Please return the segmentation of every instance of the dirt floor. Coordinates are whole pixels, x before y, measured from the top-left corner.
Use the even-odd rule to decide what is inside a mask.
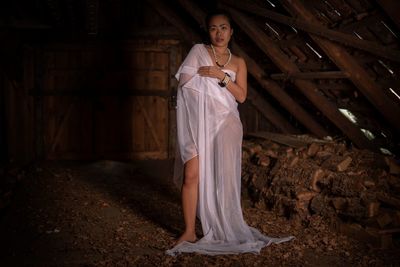
[[[260,255],[249,254],[218,256],[208,256],[193,254],[186,254],[175,257],[167,256],[165,252],[170,246],[183,228],[179,194],[169,183],[171,175],[171,163],[164,161],[153,161],[130,163],[107,161],[99,161],[90,163],[49,162],[33,166],[21,173],[17,174],[19,178],[9,198],[9,203],[2,211],[0,219],[1,250],[0,255],[0,266],[400,266],[399,254],[400,250],[375,250],[362,243],[332,232],[319,216],[312,217],[308,225],[302,225],[274,214],[251,207],[248,200],[243,199],[243,210],[247,222],[270,236],[279,236],[294,235],[296,239],[286,243],[270,246],[263,249]]]

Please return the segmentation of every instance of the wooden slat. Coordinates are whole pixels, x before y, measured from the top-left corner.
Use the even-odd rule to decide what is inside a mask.
[[[146,109],[144,104],[143,103],[141,98],[137,98],[137,102],[139,107],[140,108],[144,118],[144,120],[148,127],[147,127],[150,132],[151,136],[152,136],[153,140],[157,145],[158,150],[161,150],[161,144],[159,140],[158,135],[156,131],[155,126]]]
[[[267,132],[252,132],[254,133],[250,133],[246,134],[247,137],[251,137],[260,138],[273,141],[282,144],[292,147],[297,148],[306,147],[310,144],[315,143],[325,144],[323,143],[332,143],[332,141],[328,141],[320,139],[313,138],[309,136],[300,135],[302,136],[291,135]]]
[[[140,96],[133,98],[132,103],[133,114],[132,119],[132,147],[131,151],[135,152],[139,152],[143,153],[145,150],[145,138],[146,140],[145,131],[145,121],[144,117],[142,113],[143,111],[141,107],[137,102],[139,101]]]
[[[305,18],[301,19],[293,18],[270,11],[258,5],[243,1],[239,2],[235,1],[222,0],[222,2],[235,7],[252,13],[258,15],[263,16],[280,23],[291,26],[336,42],[369,52],[376,55],[398,62],[400,62],[400,51],[388,48],[382,49],[382,45],[366,40],[360,40],[355,36],[329,29]],[[293,2],[292,0],[287,2]]]
[[[349,78],[365,96],[369,101],[400,134],[400,122],[399,124],[400,107],[393,100],[383,93],[383,91],[353,57],[342,47],[330,41],[311,34],[313,39],[324,51],[337,66],[343,71],[349,74]],[[318,22],[311,12],[305,7],[304,7],[300,1],[293,1],[283,0],[282,2],[286,9],[295,16],[297,16],[312,23],[317,24]]]
[[[374,148],[373,144],[364,136],[360,129],[341,114],[336,106],[320,93],[316,85],[308,80],[295,79],[294,83],[299,90],[333,123],[355,144],[360,147],[367,148]],[[269,39],[267,35],[261,30],[258,27],[252,20],[252,19],[237,11],[232,8],[227,7],[236,22],[260,48],[283,72],[290,73],[296,73],[300,72],[297,66],[292,62],[286,56],[273,41]]]

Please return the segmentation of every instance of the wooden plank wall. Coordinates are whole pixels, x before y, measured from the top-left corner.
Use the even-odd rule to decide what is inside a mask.
[[[33,88],[33,61],[34,55],[32,50],[27,47],[24,51],[24,61],[23,59],[24,70],[22,76],[22,80],[18,80],[15,76],[5,75],[3,79],[3,89],[4,105],[3,109],[5,118],[4,124],[6,131],[4,134],[4,141],[6,141],[6,156],[9,163],[19,162],[20,163],[28,163],[35,158],[34,139],[34,109],[33,100],[28,93],[29,88]]]
[[[112,46],[103,46],[95,45],[85,49],[83,45],[77,44],[71,47],[60,44],[55,47],[46,49],[44,56],[45,65],[43,92],[43,108],[44,144],[45,158],[52,159],[91,159],[96,158],[121,159],[168,158],[174,150],[169,139],[173,136],[172,131],[173,122],[170,118],[175,116],[170,105],[173,86],[172,78],[177,69],[177,62],[181,58],[179,46],[177,41],[160,40],[156,41],[138,41]]]

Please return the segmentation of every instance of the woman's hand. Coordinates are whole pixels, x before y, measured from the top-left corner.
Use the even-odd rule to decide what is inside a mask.
[[[215,66],[203,66],[198,69],[198,73],[200,76],[207,77],[216,78],[220,80],[224,79],[225,73],[217,67]]]

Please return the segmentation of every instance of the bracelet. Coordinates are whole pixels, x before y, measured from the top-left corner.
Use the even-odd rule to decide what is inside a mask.
[[[219,82],[218,83],[221,87],[225,87],[229,84],[230,80],[230,75],[227,73],[225,73],[225,75],[223,79]]]

